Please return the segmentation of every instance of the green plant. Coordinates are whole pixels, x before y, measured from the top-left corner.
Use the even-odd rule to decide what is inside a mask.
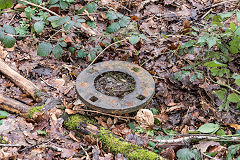
[[[234,145],[232,145],[228,147],[228,153],[226,158],[227,160],[231,160],[235,158],[234,157],[237,153],[237,151],[238,153],[240,149],[240,145],[238,144]],[[239,160],[240,158],[240,156],[239,155],[238,157],[234,159]]]
[[[201,157],[199,151],[195,149],[194,150],[186,148],[184,148],[177,151],[177,156],[178,160],[193,160],[191,159],[197,160],[201,160]]]
[[[231,103],[236,104],[236,108],[239,109],[240,107],[240,92],[234,88],[240,85],[240,78],[239,73],[232,72],[228,65],[229,63],[233,61],[237,54],[239,54],[240,46],[240,27],[233,22],[231,22],[228,26],[224,23],[232,16],[235,15],[240,23],[240,12],[238,11],[223,13],[216,15],[209,15],[206,20],[211,20],[211,24],[206,26],[201,30],[196,27],[192,26],[192,32],[188,34],[196,38],[187,42],[182,45],[179,49],[179,55],[186,53],[189,54],[196,54],[194,49],[199,49],[203,50],[204,54],[202,55],[198,55],[198,59],[196,59],[194,63],[181,69],[182,70],[175,74],[175,78],[180,81],[185,77],[188,76],[190,77],[190,81],[193,82],[197,79],[201,79],[205,77],[213,83],[215,83],[222,87],[214,92],[217,96],[222,102],[222,103],[219,107],[220,110],[229,110],[229,104]],[[207,67],[206,68],[208,72],[204,72],[203,67]]]
[[[50,3],[49,8],[54,7],[59,7],[64,10],[68,8],[71,3],[75,1],[73,0],[50,0],[49,3],[49,5]]]
[[[62,32],[67,36],[72,32],[78,33],[83,27],[86,31],[86,24],[91,28],[97,28],[94,17],[89,19],[89,14],[96,12],[98,8],[98,3],[93,1],[87,4],[77,11],[77,15],[69,16],[61,16],[56,13],[51,11],[55,9],[60,10],[64,10],[75,1],[71,0],[50,0],[47,4],[41,0],[35,0],[29,1],[23,0],[19,0],[19,3],[22,3],[27,6],[24,10],[27,20],[20,21],[20,25],[14,28],[13,26],[5,24],[0,30],[0,40],[5,47],[9,48],[13,47],[16,42],[15,36],[23,37],[27,35],[30,29],[32,36],[40,39],[45,29],[48,28],[46,32],[54,31],[52,36],[50,34],[48,39],[44,41],[40,41],[37,48],[37,55],[44,57],[48,56],[52,53],[55,58],[60,58],[64,51],[69,51],[71,55],[80,58],[86,58],[91,61],[95,59],[97,54],[102,51],[102,46],[96,43],[94,47],[91,47],[87,50],[81,45],[74,43],[66,43],[64,38],[54,39],[53,38],[57,33]],[[118,12],[113,11],[109,11],[105,14],[110,25],[106,28],[106,32],[97,36],[90,38],[89,43],[93,38],[94,42],[99,37],[104,43],[104,39],[108,39],[115,41],[120,41],[110,34],[115,33],[118,29],[129,26],[130,21],[130,17],[125,16]],[[144,35],[136,32],[124,36],[132,36],[129,38],[129,42],[134,45],[142,39],[146,38]],[[10,8],[10,0],[4,0],[9,3],[8,5],[0,6],[0,8]],[[51,17],[49,13],[54,14]],[[109,44],[106,44],[107,47]]]
[[[0,125],[2,125],[2,120],[1,119],[7,118],[6,117],[10,114],[8,112],[4,111],[2,111],[0,110]],[[0,136],[0,138],[1,138],[1,137]]]
[[[129,25],[130,21],[130,17],[125,16],[122,14],[118,12],[113,11],[109,11],[105,14],[106,18],[110,21],[113,21],[106,29],[107,32],[110,33],[114,33],[118,31],[121,27],[125,27]]]

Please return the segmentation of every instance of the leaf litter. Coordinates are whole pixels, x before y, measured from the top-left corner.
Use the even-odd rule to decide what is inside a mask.
[[[96,118],[99,125],[109,129],[116,134],[135,144],[141,145],[155,151],[157,147],[159,154],[169,159],[175,159],[178,151],[183,148],[197,148],[201,150],[201,153],[216,153],[215,158],[222,158],[226,156],[227,152],[227,148],[220,143],[213,141],[202,141],[193,143],[157,144],[155,149],[150,142],[150,140],[159,136],[166,139],[166,135],[171,137],[172,131],[182,134],[186,134],[192,131],[201,131],[205,124],[213,124],[207,132],[204,128],[202,131],[208,133],[217,131],[220,123],[223,127],[225,133],[232,134],[239,130],[239,114],[231,112],[219,112],[211,100],[216,98],[210,92],[218,86],[209,83],[203,79],[192,83],[189,75],[184,78],[180,81],[174,80],[174,75],[181,67],[185,65],[185,61],[193,61],[203,53],[199,49],[199,55],[186,54],[183,58],[170,51],[178,48],[180,45],[188,40],[184,35],[191,25],[201,26],[207,23],[202,17],[211,9],[215,13],[220,13],[224,11],[228,11],[237,7],[226,3],[219,5],[220,1],[209,2],[192,0],[188,1],[177,1],[165,0],[161,2],[152,0],[146,1],[131,2],[123,1],[121,3],[105,0],[100,2],[107,7],[112,7],[130,16],[135,16],[140,31],[147,36],[147,39],[133,46],[129,44],[112,47],[103,55],[97,61],[118,60],[130,61],[141,65],[152,74],[155,79],[156,85],[156,94],[147,108],[156,108],[160,112],[154,116],[154,123],[160,123],[161,127],[150,125],[153,130],[142,130],[146,127],[140,127],[135,123],[132,128],[125,124],[130,124],[129,118],[125,121],[107,116],[89,112],[82,113],[92,118]],[[78,139],[62,127],[63,119],[59,117],[61,110],[57,109],[51,111],[50,119],[37,124],[33,124],[20,117],[13,115],[9,115],[0,126],[0,138],[8,142],[8,144],[17,144],[22,147],[2,147],[0,151],[0,157],[34,159],[70,158],[77,157],[86,157],[86,155],[80,146],[84,146],[86,152],[94,159],[126,159],[120,154],[115,155],[108,153],[101,148],[101,143],[87,136],[82,139]],[[25,77],[29,79],[38,86],[55,96],[70,104],[77,100],[77,96],[75,92],[74,83],[79,72],[88,66],[89,59],[84,60],[71,57],[71,53],[65,53],[59,60],[52,57],[44,58],[37,56],[37,49],[35,39],[31,37],[28,37],[23,40],[18,41],[16,45],[11,49],[5,49],[0,46],[1,57],[13,68],[17,70]],[[0,72],[0,93],[6,96],[12,97],[29,105],[33,103],[32,99],[28,97],[18,88],[4,76]],[[91,41],[91,37],[83,33],[81,41],[76,33],[72,33],[69,37],[62,34],[57,34],[55,38],[60,38],[65,36],[66,43],[71,44],[78,42],[88,48],[94,48],[102,42],[102,39],[95,39],[95,41]],[[0,19],[4,25],[12,21],[15,25],[19,25],[13,12],[1,14]],[[101,31],[106,27],[105,17],[98,15],[93,17],[97,19],[98,30]],[[46,131],[46,136],[37,134],[37,130]],[[184,150],[192,156],[193,150]],[[48,30],[40,36],[47,36]],[[127,11],[121,8],[126,5]],[[134,113],[126,115],[134,117]],[[165,39],[161,34],[168,35]],[[111,43],[111,39],[105,42]],[[206,155],[204,159],[210,159]],[[137,50],[140,54],[136,56]],[[80,108],[85,108],[81,104]],[[232,65],[233,69],[237,68]],[[71,15],[71,11],[67,14]]]

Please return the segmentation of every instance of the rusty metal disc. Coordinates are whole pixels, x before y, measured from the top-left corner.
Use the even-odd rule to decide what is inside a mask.
[[[144,107],[150,102],[154,94],[155,88],[155,84],[153,79],[151,75],[144,69],[138,65],[123,61],[106,61],[104,62],[97,63],[91,66],[84,70],[78,75],[76,83],[76,89],[80,99],[84,104],[93,109],[104,112],[120,114],[132,112]],[[117,97],[111,96],[106,95],[98,91],[95,87],[95,79],[101,75],[107,72],[112,72],[112,71],[125,73],[129,75],[134,78],[135,82],[135,86],[134,90],[130,93],[121,98]]]

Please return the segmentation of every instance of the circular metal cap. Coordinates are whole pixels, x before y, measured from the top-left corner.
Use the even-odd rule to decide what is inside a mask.
[[[155,89],[155,85],[154,81],[152,77],[148,72],[138,65],[123,61],[106,61],[104,62],[96,63],[82,71],[77,77],[76,86],[77,93],[82,102],[89,107],[96,110],[109,113],[113,113],[122,114],[126,113],[133,112],[146,106],[151,100],[154,94]],[[112,72],[110,71],[122,72],[127,74],[133,77],[136,83],[133,92],[130,93],[121,98],[117,97],[111,96],[106,95],[96,90],[95,85],[95,79],[99,76],[106,72]]]

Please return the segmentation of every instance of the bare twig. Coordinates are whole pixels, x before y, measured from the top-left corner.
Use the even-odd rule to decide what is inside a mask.
[[[90,67],[99,57],[101,55],[109,48],[114,45],[118,43],[124,42],[125,41],[129,39],[129,37],[126,38],[122,40],[118,41],[117,41],[109,45],[103,50],[101,50],[103,51],[99,53],[96,57],[90,64],[88,67]]]
[[[30,2],[25,0],[18,0],[20,1],[28,4],[33,6],[38,7],[44,10],[45,10],[50,13],[56,16],[60,17],[61,16],[56,13],[44,7]]]
[[[212,79],[209,74],[209,70],[207,73],[208,75],[208,79],[212,82],[219,85],[226,87],[239,94],[240,96],[240,92],[237,90],[233,88],[229,85],[222,83],[217,82]]]
[[[76,111],[76,112],[80,111],[89,112],[96,113],[109,116],[121,119],[125,119],[123,120],[128,119],[136,119],[133,117],[128,117],[115,115],[101,112],[99,111],[92,110],[82,109],[78,109],[74,111]]]
[[[202,19],[204,19],[212,10],[212,8],[202,16]]]
[[[18,144],[0,144],[0,147],[20,147],[25,146],[23,147],[27,147],[29,146]]]
[[[86,160],[90,160],[90,158],[88,154],[85,150],[81,144],[80,145],[81,149],[83,150],[86,155]]]
[[[183,137],[174,139],[168,139],[160,140],[152,139],[153,142],[164,143],[176,143],[190,141],[194,139],[202,140],[203,139],[211,140],[220,141],[229,141],[240,142],[240,137],[235,136],[229,137],[228,138],[223,136],[222,137],[218,136],[210,135],[203,135],[197,134],[199,135],[181,135],[185,137]]]

